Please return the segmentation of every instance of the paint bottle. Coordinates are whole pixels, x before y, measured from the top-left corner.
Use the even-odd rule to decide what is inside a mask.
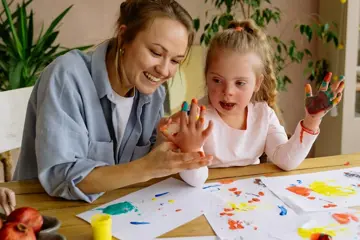
[[[94,214],[91,219],[91,223],[93,234],[93,240],[112,240],[112,220],[110,215],[106,214]]]

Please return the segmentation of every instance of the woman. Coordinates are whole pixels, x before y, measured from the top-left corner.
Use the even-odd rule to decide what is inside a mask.
[[[164,143],[150,151],[156,140],[157,126],[163,115],[163,104],[165,93],[162,84],[173,77],[178,66],[186,56],[193,41],[192,18],[175,0],[127,0],[121,4],[116,37],[100,45],[93,53],[87,54],[77,51],[72,51],[58,58],[44,70],[35,86],[28,104],[21,152],[14,180],[38,178],[48,195],[74,200],[80,199],[91,202],[98,198],[102,193],[136,183],[208,165],[212,157],[200,157],[198,153],[174,153],[175,146],[169,143]]]

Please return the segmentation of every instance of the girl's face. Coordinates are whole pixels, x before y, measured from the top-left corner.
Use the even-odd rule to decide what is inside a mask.
[[[254,92],[259,90],[261,83],[263,79],[263,75],[260,75],[257,79],[256,69],[260,69],[262,63],[260,58],[256,54],[252,53],[242,54],[229,50],[218,49],[214,51],[209,63],[206,75],[206,81],[208,89],[208,93],[211,104],[218,112],[221,117],[243,116],[246,107],[249,103]]]

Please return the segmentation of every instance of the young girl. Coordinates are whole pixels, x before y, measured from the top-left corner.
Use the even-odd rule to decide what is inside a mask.
[[[0,204],[2,208],[6,215],[9,215],[15,208],[16,202],[15,193],[11,190],[7,188],[1,187],[0,188]]]
[[[287,135],[277,116],[278,112],[276,105],[276,80],[273,68],[271,48],[264,33],[257,28],[251,20],[240,22],[232,22],[228,29],[215,35],[210,44],[206,60],[205,73],[208,96],[203,99],[206,100],[207,112],[203,106],[200,112],[200,116],[197,120],[197,100],[192,101],[189,117],[186,113],[188,104],[184,103],[180,120],[180,125],[168,124],[161,128],[164,135],[184,152],[203,150],[206,155],[213,155],[213,161],[211,167],[220,167],[243,166],[260,163],[259,157],[265,152],[269,160],[284,170],[291,170],[297,167],[306,157],[319,133],[319,127],[322,117],[334,106],[340,102],[344,86],[343,77],[329,88],[331,73],[327,74],[317,96],[312,96],[311,86],[307,83],[306,88],[305,118],[299,122],[290,140]],[[206,181],[208,172],[207,166],[193,170],[189,170],[179,174],[189,185],[200,186]],[[204,131],[204,125],[209,125]]]

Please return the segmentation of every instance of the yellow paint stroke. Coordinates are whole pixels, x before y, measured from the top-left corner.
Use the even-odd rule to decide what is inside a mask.
[[[332,186],[327,184],[327,183],[320,181],[315,181],[309,185],[309,188],[313,191],[319,194],[326,196],[348,196],[356,194],[356,192],[354,188],[352,187]]]
[[[152,201],[156,201],[156,198],[152,198]]]
[[[335,230],[334,228],[335,228],[339,225],[337,224],[329,224],[331,225],[321,227],[307,228],[298,228],[298,232],[297,232],[299,236],[305,239],[310,239],[311,235],[314,234],[318,233],[327,234],[331,236],[331,237],[335,237],[339,232],[344,232],[348,231],[348,228],[342,227]]]
[[[174,203],[176,201],[174,200],[168,200],[169,203]]]
[[[251,211],[256,209],[258,207],[255,205],[253,205],[246,202],[243,202],[238,204],[234,203],[229,203],[229,206],[235,211],[241,212],[242,211]]]

